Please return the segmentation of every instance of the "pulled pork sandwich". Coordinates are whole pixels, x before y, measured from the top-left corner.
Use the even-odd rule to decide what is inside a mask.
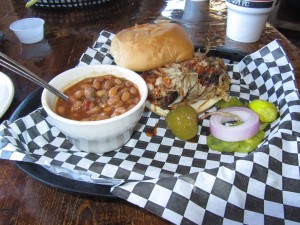
[[[217,102],[222,99],[226,101],[230,99],[228,92],[230,84],[230,79],[226,71],[226,67],[223,60],[221,58],[213,57],[207,57],[206,54],[197,52],[192,59],[179,63],[174,63],[168,64],[162,67],[147,71],[141,74],[147,84],[149,91],[147,106],[151,110],[162,116],[166,116],[170,109],[174,109],[181,104],[190,104],[198,113],[202,113],[211,107]]]
[[[140,25],[124,30],[117,34],[112,41],[111,52],[115,59],[117,65],[122,66],[140,72],[147,84],[149,91],[148,99],[146,105],[150,110],[161,116],[166,116],[168,112],[182,104],[188,104],[195,108],[198,113],[202,113],[211,107],[217,102],[222,99],[228,101],[230,98],[228,94],[230,83],[230,79],[226,71],[226,66],[221,58],[206,56],[210,48],[208,45],[205,53],[195,52],[192,42],[188,34],[180,25],[173,23],[161,23],[157,24],[148,24]]]

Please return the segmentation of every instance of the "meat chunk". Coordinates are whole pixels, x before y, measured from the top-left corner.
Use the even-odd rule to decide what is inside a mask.
[[[164,109],[173,108],[180,104],[185,103],[192,104],[200,100],[208,100],[213,98],[220,99],[229,100],[229,95],[228,95],[230,83],[230,79],[227,73],[225,63],[221,58],[211,57],[207,57],[206,54],[200,53],[196,53],[192,59],[179,63],[174,63],[166,65],[163,67],[148,71],[141,74],[148,86],[149,92],[148,100],[152,103],[161,107]]]

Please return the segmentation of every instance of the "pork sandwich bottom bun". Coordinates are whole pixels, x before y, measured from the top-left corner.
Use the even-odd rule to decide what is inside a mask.
[[[202,113],[211,107],[217,102],[222,99],[228,101],[230,98],[228,94],[230,83],[230,79],[226,71],[226,66],[221,58],[213,57],[207,57],[208,48],[205,53],[195,52],[194,46],[187,32],[180,24],[163,22],[164,23],[135,25],[116,34],[112,41],[110,51],[117,65],[139,72],[146,82],[149,90],[148,98],[146,105],[150,110],[161,116],[166,116],[168,112],[182,104],[188,104],[195,108],[198,113]]]

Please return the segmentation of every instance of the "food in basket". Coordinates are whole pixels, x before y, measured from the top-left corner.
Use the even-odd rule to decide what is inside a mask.
[[[105,76],[91,77],[80,81],[68,88],[68,89],[63,92],[69,97],[70,101],[65,101],[62,99],[58,99],[55,111],[61,116],[70,119],[80,121],[92,121],[108,119],[122,114],[134,107],[140,100],[140,95],[137,87],[131,81],[111,75],[103,75]]]
[[[43,108],[48,115],[47,119],[51,125],[55,127],[60,131],[79,149],[83,151],[97,153],[103,153],[117,149],[126,143],[130,139],[136,125],[140,119],[143,113],[148,92],[147,86],[144,80],[136,73],[125,68],[113,65],[108,65],[103,64],[97,65],[79,66],[63,72],[55,77],[48,83],[59,90],[64,91],[69,87],[86,78],[104,76],[109,74],[121,79],[125,79],[133,83],[136,88],[138,88],[140,100],[133,108],[120,115],[107,119],[92,121],[79,121],[72,119],[67,119],[58,115],[55,111],[55,106],[57,102],[57,96],[53,95],[50,91],[44,88],[41,99]],[[94,96],[88,96],[89,98]],[[113,104],[118,104],[114,102]]]
[[[230,152],[237,151],[247,153],[253,151],[262,141],[265,134],[264,129],[268,124],[276,119],[278,115],[278,111],[275,105],[271,102],[265,100],[257,99],[249,103],[245,103],[241,101],[233,96],[229,102],[225,102],[221,101],[214,106],[221,109],[215,112],[209,113],[201,117],[201,119],[211,116],[209,123],[211,133],[207,138],[207,143],[210,148],[214,150]]]
[[[231,106],[233,107],[229,107],[221,109],[216,112],[212,113],[209,123],[210,131],[213,136],[221,140],[231,142],[242,141],[252,137],[258,132],[260,123],[258,115],[250,109],[245,107],[237,107]],[[231,121],[238,121],[239,123],[232,124]]]
[[[197,135],[198,129],[198,114],[194,108],[188,105],[182,105],[171,111],[167,114],[166,118],[166,122],[167,126],[172,132],[175,136],[182,140],[189,140],[193,138]]]
[[[249,105],[249,107],[259,115],[260,121],[266,123],[273,122],[278,116],[278,111],[275,105],[272,103],[268,101],[259,99],[255,99],[257,100],[253,100]]]
[[[252,137],[242,141],[230,142],[221,140],[217,138],[210,134],[207,138],[207,145],[208,145],[210,149],[222,152],[235,152],[248,153],[252,151],[257,148],[259,144],[263,141],[265,133],[262,129],[258,129],[260,130]]]
[[[178,63],[173,63],[148,71],[146,71],[141,74],[147,84],[149,92],[147,106],[151,110],[162,116],[166,116],[168,112],[182,104],[190,104],[199,114],[205,111],[211,107],[217,102],[222,99],[226,101],[230,101],[229,91],[230,81],[230,77],[228,76],[224,62],[221,58],[213,57],[207,57],[205,53],[196,52],[194,58]]]
[[[241,106],[229,106],[231,107],[226,107],[214,112],[209,113],[201,117],[201,119],[211,116],[209,122],[209,127],[211,134],[207,138],[207,144],[209,147],[211,149],[224,152],[231,152],[235,151],[239,152],[248,153],[252,151],[260,144],[264,137],[264,132],[263,130],[264,126],[260,126],[259,116],[253,111],[247,107]]]
[[[123,30],[116,34],[112,41],[110,51],[117,65],[139,72],[156,68],[169,63],[180,62],[192,58],[194,54],[194,46],[190,37],[183,27],[175,23],[163,22],[156,24],[143,24],[134,26]]]
[[[230,98],[228,94],[230,82],[230,79],[226,71],[226,66],[223,60],[217,57],[207,57],[210,47],[208,45],[205,53],[195,52],[193,44],[187,32],[179,24],[162,22],[157,24],[144,24],[135,26],[121,31],[113,38],[110,50],[117,64],[137,71],[142,71],[141,75],[146,82],[149,90],[148,100],[146,104],[149,109],[161,116],[166,116],[169,111],[176,108],[182,104],[188,104],[195,108],[198,113],[204,112],[221,99],[228,101]]]

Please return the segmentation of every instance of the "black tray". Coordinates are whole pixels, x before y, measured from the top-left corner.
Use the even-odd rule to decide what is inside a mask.
[[[54,188],[70,192],[93,196],[97,196],[114,198],[116,197],[109,192],[112,186],[108,185],[97,184],[85,182],[67,178],[53,173],[49,171],[40,165],[28,162],[15,162],[18,167],[26,173],[37,180],[41,182]],[[12,114],[9,120],[13,122],[17,119],[25,116],[41,106],[41,100],[42,88],[37,89],[24,99],[24,100]]]
[[[110,193],[111,185],[107,185],[90,183],[71,179],[57,175],[49,171],[43,167],[37,164],[26,162],[16,162],[17,166],[26,173],[30,176],[43,183],[52,187],[62,190],[70,192],[93,196],[105,197],[116,198]],[[30,113],[41,106],[41,95],[43,89],[39,88],[26,97],[24,100],[13,113],[9,119],[12,122],[19,118],[23,117]],[[227,49],[221,48],[216,49],[210,49],[209,55],[223,58],[224,59],[230,60],[231,64],[233,62],[239,61],[244,58],[247,54],[243,52],[232,51]],[[202,51],[204,49],[199,49]]]

